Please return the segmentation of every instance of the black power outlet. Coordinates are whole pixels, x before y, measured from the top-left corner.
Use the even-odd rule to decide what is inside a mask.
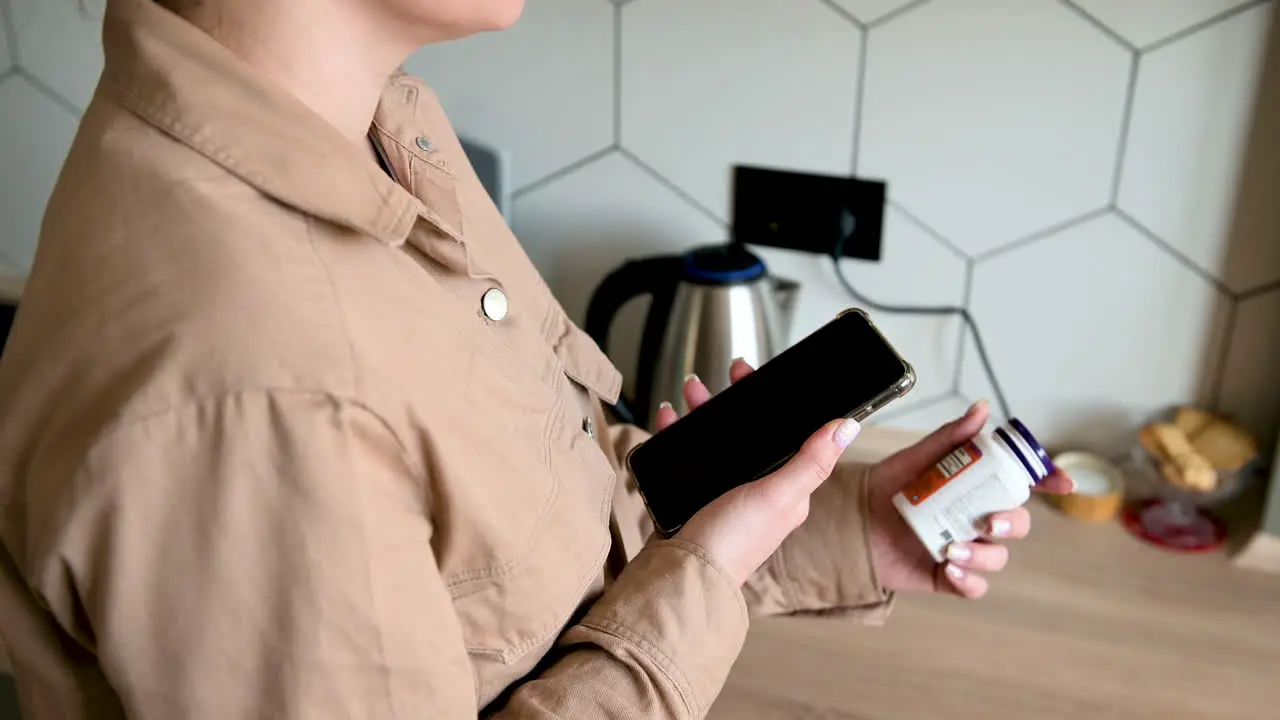
[[[881,256],[886,184],[881,182],[735,165],[732,228],[733,242],[796,250],[830,256],[843,238],[842,256],[877,261]]]

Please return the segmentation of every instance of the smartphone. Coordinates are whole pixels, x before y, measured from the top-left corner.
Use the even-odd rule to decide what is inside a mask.
[[[847,416],[860,421],[908,392],[915,384],[915,372],[883,335],[863,310],[849,310],[631,451],[626,459],[659,534],[668,537],[676,533],[696,512],[732,488],[765,476],[789,460],[812,434],[830,421]]]

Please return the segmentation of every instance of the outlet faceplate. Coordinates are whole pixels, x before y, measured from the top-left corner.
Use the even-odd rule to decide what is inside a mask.
[[[734,186],[732,230],[734,242],[831,255],[841,237],[845,239],[842,256],[878,262],[881,252],[886,184],[882,182],[737,165],[734,169]]]

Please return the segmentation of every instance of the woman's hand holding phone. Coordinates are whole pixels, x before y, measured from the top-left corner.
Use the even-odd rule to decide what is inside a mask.
[[[941,427],[922,441],[877,464],[871,471],[870,488],[872,553],[879,581],[889,590],[946,592],[969,598],[980,598],[989,588],[982,574],[1002,570],[1008,561],[1008,549],[998,542],[1026,537],[1030,529],[1030,515],[1024,507],[988,517],[988,540],[952,547],[945,564],[936,564],[891,506],[892,495],[958,445],[980,432],[990,412],[984,402],[972,406],[963,416]],[[809,496],[831,474],[841,453],[856,434],[835,436],[842,423],[838,420],[821,428],[785,466],[763,479],[738,487],[698,512],[677,535],[703,547],[744,582],[807,516]],[[688,407],[696,408],[711,398],[709,389],[694,377],[683,388]],[[1070,477],[1060,471],[1046,479],[1037,490],[1049,493],[1070,493],[1075,487]],[[660,431],[679,419],[673,408],[663,407],[656,421]],[[752,372],[750,365],[738,360],[729,372],[735,383]]]
[[[700,546],[725,568],[741,586],[778,548],[786,537],[804,522],[808,514],[810,496],[829,477],[841,455],[861,430],[856,420],[833,420],[813,434],[794,457],[779,469],[763,478],[734,488],[700,510],[681,528],[676,537]],[[696,407],[711,396],[700,382],[692,381],[686,384],[686,394],[690,407]],[[659,410],[657,421],[659,432],[678,420],[676,412],[668,405]],[[730,374],[735,381],[751,370],[745,363],[736,363]]]

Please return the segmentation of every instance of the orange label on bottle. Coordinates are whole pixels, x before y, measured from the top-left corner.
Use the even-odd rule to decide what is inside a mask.
[[[967,469],[978,462],[983,456],[980,448],[971,441],[958,447],[918,478],[907,485],[901,492],[913,506],[918,506]]]

